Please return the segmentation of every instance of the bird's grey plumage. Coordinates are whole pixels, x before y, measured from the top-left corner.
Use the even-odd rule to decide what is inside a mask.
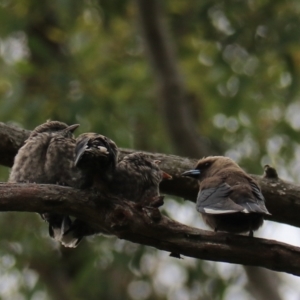
[[[159,195],[159,184],[163,177],[170,178],[171,176],[160,170],[158,163],[142,152],[136,152],[125,156],[118,161],[118,149],[115,143],[105,136],[95,133],[85,133],[76,138],[75,159],[75,165],[86,173],[86,177],[90,179],[91,183],[90,185],[99,190],[103,189],[121,198],[136,202],[140,202]]]
[[[171,178],[169,175],[161,171],[156,162],[151,159],[146,155],[142,153],[135,153],[127,155],[118,161],[118,149],[115,143],[108,138],[102,135],[94,133],[86,133],[79,136],[76,141],[75,156],[75,160],[76,166],[84,172],[89,181],[91,187],[100,191],[114,196],[123,199],[140,203],[143,205],[150,205],[157,206],[162,204],[162,198],[159,194],[159,184],[163,177]],[[93,231],[87,224],[79,220],[75,220],[74,225],[66,234],[77,237],[99,233],[110,234],[107,232]]]
[[[183,173],[182,175],[194,177],[198,179],[200,188],[198,194],[196,208],[202,215],[205,222],[216,231],[226,231],[236,233],[249,232],[252,236],[253,230],[257,230],[263,223],[263,216],[269,214],[268,210],[265,206],[265,200],[262,194],[258,183],[244,172],[236,163],[229,158],[220,156],[211,156],[198,161],[195,169]]]
[[[74,163],[77,169],[81,171],[84,175],[85,181],[83,188],[91,187],[100,190],[106,190],[106,182],[111,179],[111,177],[116,167],[118,156],[118,149],[116,144],[110,139],[100,134],[94,133],[83,133],[77,137],[76,141]],[[92,228],[85,222],[77,218],[72,224],[67,231],[64,232],[64,241],[78,241],[74,245],[75,248],[84,236],[92,235],[97,233],[110,234],[104,230],[101,232]]]
[[[43,183],[52,184],[58,184],[72,187],[79,188],[85,185],[85,179],[81,170],[74,167],[74,158],[75,140],[73,137],[73,132],[79,125],[68,126],[67,124],[57,121],[48,121],[34,129],[24,144],[19,150],[15,158],[13,166],[9,178],[9,182]],[[63,231],[68,229],[71,223],[69,216],[52,213],[45,213],[41,215],[49,224],[49,232],[50,236],[59,241],[63,241]]]
[[[159,185],[163,178],[165,173],[161,170],[156,162],[147,155],[141,152],[136,152],[125,156],[118,162],[112,180],[108,184],[109,188],[112,192],[120,197],[134,202],[138,202],[151,205],[151,201],[160,196],[159,191]]]
[[[114,141],[103,135],[95,133],[83,133],[77,137],[76,141],[75,154],[75,166],[83,171],[89,179],[89,186],[98,185],[92,181],[96,178],[100,177],[102,181],[108,179],[113,173],[116,167],[118,159],[118,148]]]

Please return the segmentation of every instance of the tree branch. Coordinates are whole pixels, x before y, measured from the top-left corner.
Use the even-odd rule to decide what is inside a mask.
[[[132,242],[152,246],[158,249],[191,257],[208,260],[263,267],[277,271],[285,272],[300,276],[300,248],[274,241],[230,234],[210,232],[186,226],[161,215],[157,208],[142,207],[138,204],[117,199],[111,195],[103,196],[92,190],[79,190],[61,186],[53,185],[21,184],[14,184],[0,183],[0,211],[54,212],[72,215],[88,222],[96,229],[100,230],[104,228],[118,237]]]
[[[300,212],[300,186],[278,179],[269,179],[254,175],[250,175],[258,181],[261,186],[264,195],[266,199],[266,204],[268,209],[272,215],[267,217],[267,219],[277,222],[288,224],[293,226],[300,227],[300,220],[299,216]],[[155,153],[149,153],[149,155],[156,159],[161,161],[160,167],[173,176],[173,180],[167,180],[162,182],[160,187],[162,193],[180,197],[195,202],[198,191],[198,185],[196,181],[186,177],[182,177],[181,173],[195,166],[196,160],[192,159],[184,158],[178,156]],[[30,132],[22,129],[13,128],[0,122],[0,164],[8,166],[12,166],[13,157],[17,153],[18,149],[24,142]],[[121,149],[121,156],[136,151],[129,149]],[[7,143],[2,142],[7,140]]]

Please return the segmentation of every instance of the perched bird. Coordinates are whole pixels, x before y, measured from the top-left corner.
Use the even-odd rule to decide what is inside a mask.
[[[94,133],[83,133],[77,137],[75,149],[74,166],[84,174],[85,184],[82,188],[92,187],[104,191],[106,188],[106,182],[110,180],[117,164],[118,156],[118,149],[116,144],[108,138],[100,134]],[[79,242],[83,237],[98,233],[109,234],[109,232],[95,230],[85,222],[79,219],[75,219],[70,227],[63,233],[64,241],[69,241],[77,240],[78,242],[75,246],[77,246]]]
[[[160,161],[151,159],[147,154],[140,152],[135,152],[123,157],[118,163],[111,179],[107,184],[110,191],[119,197],[144,205],[154,206],[161,205],[162,198],[159,193],[159,184],[164,179],[171,179],[172,177],[168,174],[160,169],[159,166]]]
[[[75,152],[75,165],[84,172],[86,177],[91,187],[119,198],[139,203],[143,205],[157,206],[162,205],[163,198],[159,193],[159,184],[163,178],[171,178],[171,176],[159,169],[159,161],[153,161],[145,154],[139,152],[127,155],[118,161],[118,149],[115,143],[105,136],[95,133],[84,133],[77,138]],[[101,233],[110,234],[107,232],[98,232],[94,231],[83,222],[79,220],[75,220],[69,231],[65,234],[77,237],[81,235],[89,235],[97,233]]]
[[[75,165],[86,173],[86,177],[91,181],[91,186],[97,189],[109,192],[119,197],[135,202],[142,202],[159,196],[159,184],[163,178],[170,178],[171,176],[159,169],[159,161],[151,160],[148,155],[138,152],[127,155],[118,161],[118,149],[115,143],[108,138],[102,135],[94,133],[84,133],[77,138],[75,152]]]
[[[77,137],[76,141],[75,154],[75,158],[74,163],[77,168],[83,170],[81,171],[85,173],[89,186],[94,186],[99,187],[104,182],[110,179],[116,167],[118,159],[118,149],[116,144],[110,139],[100,134],[94,133],[83,133]]]
[[[222,231],[234,233],[240,233],[249,232],[249,236],[253,236],[253,231],[258,229],[263,223],[264,215],[270,214],[265,206],[265,200],[262,194],[258,183],[244,172],[234,161],[229,158],[220,156],[211,156],[199,160],[194,170],[185,171],[182,175],[196,178],[199,181],[200,189],[198,194],[196,208],[202,214],[203,218],[207,225],[216,231]]]
[[[73,132],[79,125],[77,124],[69,126],[67,124],[57,121],[48,121],[34,129],[25,143],[19,150],[15,158],[13,166],[9,178],[9,182],[41,183],[65,185],[72,187],[80,188],[86,185],[86,180],[83,175],[82,171],[74,166],[74,158],[75,140],[73,137]],[[69,216],[53,213],[45,213],[41,215],[49,224],[49,233],[51,237],[59,241],[63,242],[63,232],[67,230],[72,223]],[[65,246],[73,247],[79,241],[75,240],[70,240]]]

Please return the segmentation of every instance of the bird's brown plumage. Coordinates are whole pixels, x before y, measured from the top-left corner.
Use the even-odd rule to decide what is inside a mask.
[[[85,180],[85,184],[82,188],[91,187],[98,190],[105,191],[107,183],[111,178],[116,166],[118,158],[118,149],[116,144],[112,140],[105,136],[97,133],[83,133],[77,137],[76,141],[74,163],[77,169],[81,171],[84,175]],[[92,235],[98,233],[108,234],[110,233],[104,230],[100,232],[90,227],[89,224],[79,219],[76,219],[64,234],[64,240],[72,240],[76,239],[79,241],[85,236]]]
[[[127,155],[118,161],[118,149],[115,143],[105,136],[95,133],[85,133],[76,138],[76,150],[75,148],[76,157],[75,162],[76,166],[86,173],[91,182],[91,186],[100,190],[106,191],[118,197],[126,199],[135,202],[143,202],[159,195],[159,185],[164,174],[159,168],[158,163],[142,152],[138,152]]]
[[[163,198],[159,193],[159,184],[163,177],[170,178],[170,176],[159,169],[158,162],[151,159],[143,153],[139,152],[127,155],[118,161],[118,149],[115,143],[108,138],[102,135],[94,133],[85,133],[77,138],[75,153],[75,163],[85,174],[89,181],[91,187],[116,198],[132,201],[142,205],[159,206],[163,204]],[[84,222],[76,219],[67,234],[76,237],[89,235],[99,233],[110,234],[106,231],[95,231]]]
[[[199,181],[199,191],[196,208],[202,215],[205,222],[216,231],[223,231],[237,233],[250,232],[250,235],[263,224],[263,216],[269,214],[265,206],[265,202],[258,183],[244,172],[234,161],[227,157],[217,156],[211,156],[199,160],[194,170],[186,171],[183,175],[197,178]]]
[[[89,179],[88,186],[98,185],[92,181],[99,177],[102,179],[99,181],[105,181],[111,176],[115,169],[118,159],[118,148],[114,141],[103,135],[96,133],[84,133],[77,137],[76,141],[75,154],[75,164],[77,168],[82,170],[86,175]]]
[[[145,205],[151,205],[151,201],[154,201],[160,198],[159,189],[159,185],[163,178],[165,173],[158,167],[158,162],[151,159],[148,155],[141,152],[136,152],[125,156],[118,162],[112,179],[108,182],[108,186],[111,192],[122,198],[138,203],[138,202]]]
[[[67,124],[57,121],[49,121],[40,125],[34,129],[24,144],[19,150],[15,158],[13,166],[9,178],[9,182],[25,182],[36,183],[59,184],[79,188],[85,185],[85,179],[81,170],[74,167],[74,158],[75,140],[73,137],[73,132],[79,125],[68,126]],[[71,221],[69,217],[65,215],[50,213],[45,213],[41,215],[49,224],[49,232],[50,236],[62,242],[63,240],[63,231],[69,228]],[[67,243],[66,246],[73,246]],[[76,244],[76,241],[71,242]]]

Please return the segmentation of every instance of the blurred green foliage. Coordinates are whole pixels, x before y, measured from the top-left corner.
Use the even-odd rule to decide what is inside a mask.
[[[156,152],[173,153],[159,110],[159,101],[140,33],[134,2],[123,0],[66,0],[62,1],[12,0],[0,0],[0,121],[12,122],[30,130],[49,119],[57,119],[69,123],[81,123],[80,132],[93,131],[102,133],[112,138],[120,146]],[[300,1],[261,0],[197,1],[168,0],[163,3],[169,27],[177,49],[178,61],[188,89],[191,94],[193,111],[198,120],[199,131],[202,135],[227,145],[226,155],[230,155],[251,173],[262,173],[262,165],[272,163],[283,178],[299,180],[300,154],[300,113],[299,92],[300,48],[298,31],[300,26]],[[61,249],[47,236],[46,225],[34,214],[6,213],[1,215],[0,264],[0,299],[154,299],[229,299],[231,285],[240,285],[240,299],[250,297],[241,287],[245,282],[239,266],[219,265],[190,259],[178,260],[168,257],[166,253],[111,238],[97,237],[86,240],[75,250]],[[6,181],[8,170],[1,168],[1,179]],[[201,224],[195,213],[190,224]],[[184,209],[179,198],[177,210]],[[194,212],[191,206],[187,213]]]

